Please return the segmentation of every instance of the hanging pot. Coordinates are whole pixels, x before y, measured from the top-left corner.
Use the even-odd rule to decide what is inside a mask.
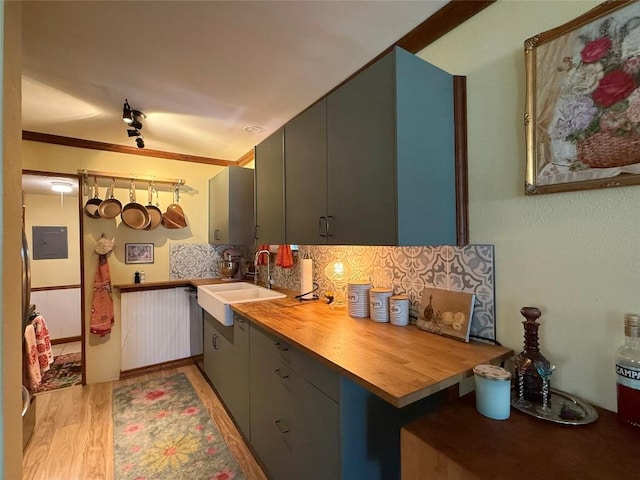
[[[148,189],[148,204],[146,208],[149,213],[150,219],[149,225],[145,229],[150,230],[154,229],[159,226],[162,220],[162,213],[157,205],[153,205],[152,201],[153,197],[153,191],[157,192],[154,184],[150,183]]]
[[[93,194],[93,198],[88,199],[83,209],[85,214],[91,218],[100,218],[99,207],[102,201],[99,197],[98,192],[97,177],[94,177]]]
[[[186,227],[187,225],[184,213],[182,209],[179,204],[179,186],[175,184],[174,189],[174,202],[167,207],[167,211],[163,214],[162,219],[162,224],[165,228],[172,229],[177,229]]]
[[[122,209],[122,205],[120,201],[114,197],[115,185],[115,179],[112,179],[112,183],[108,190],[107,198],[100,203],[98,210],[100,217],[105,218],[115,218],[121,213]]]
[[[122,208],[121,217],[124,224],[130,228],[138,230],[145,229],[150,221],[149,211],[142,205],[136,202],[135,195],[135,186],[134,181],[132,178],[129,192],[130,202]]]

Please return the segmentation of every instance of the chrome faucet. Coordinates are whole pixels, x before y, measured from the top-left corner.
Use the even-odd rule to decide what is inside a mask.
[[[267,254],[267,275],[266,288],[271,289],[272,283],[273,282],[271,278],[270,271],[270,250],[262,250],[256,251],[254,262],[255,267],[254,284],[258,285],[258,276],[259,278],[258,271],[259,273],[258,266],[258,260],[261,254],[263,253]]]

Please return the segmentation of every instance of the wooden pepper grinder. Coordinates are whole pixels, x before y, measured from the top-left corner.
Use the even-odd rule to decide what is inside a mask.
[[[542,393],[543,381],[536,369],[535,363],[540,362],[544,363],[545,367],[549,369],[550,363],[539,350],[539,336],[538,331],[540,324],[536,322],[542,313],[537,307],[523,307],[520,312],[527,319],[523,322],[524,330],[524,349],[516,358],[514,363],[517,365],[527,365],[520,371],[523,371],[524,385],[524,399],[538,404],[542,404]],[[516,369],[515,374],[516,386],[519,382],[520,370]]]

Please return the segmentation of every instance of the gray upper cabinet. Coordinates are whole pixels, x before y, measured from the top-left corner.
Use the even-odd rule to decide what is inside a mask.
[[[386,245],[429,245],[456,244],[456,191],[454,135],[454,83],[451,75],[400,48],[396,48],[285,125],[286,205],[286,243],[301,244]]]
[[[275,132],[255,147],[255,238],[258,244],[285,244],[285,227],[284,158],[284,126]]]
[[[254,231],[254,170],[230,165],[209,180],[209,244],[223,244],[246,245],[253,243]]]
[[[326,106],[327,102],[325,97],[290,121],[285,125],[286,217],[286,238],[288,243],[307,245],[326,243],[327,199],[327,163]]]
[[[338,244],[388,245],[435,245],[456,243],[456,219],[453,96],[453,80],[451,75],[399,48],[394,50],[330,94],[327,106],[327,131],[329,243]]]

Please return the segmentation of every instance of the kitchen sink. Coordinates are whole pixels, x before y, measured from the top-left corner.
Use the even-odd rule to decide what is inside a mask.
[[[235,283],[204,285],[198,286],[198,304],[218,321],[225,326],[229,326],[233,325],[233,313],[231,309],[231,305],[241,303],[270,300],[281,298],[286,298],[285,294],[246,282],[236,282]]]

